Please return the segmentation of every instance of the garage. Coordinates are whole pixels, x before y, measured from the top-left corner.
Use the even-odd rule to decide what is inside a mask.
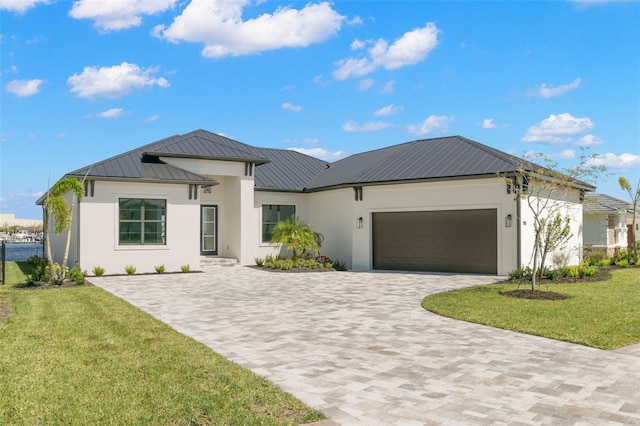
[[[373,262],[373,269],[446,272],[497,274],[497,209],[475,209],[469,210],[416,211],[404,212],[380,212],[372,214]]]

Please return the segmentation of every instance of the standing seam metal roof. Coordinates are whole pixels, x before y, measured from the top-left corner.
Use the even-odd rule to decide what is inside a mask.
[[[207,159],[221,159],[229,161],[247,161],[255,163],[255,185],[256,189],[291,191],[314,191],[343,186],[352,186],[366,184],[495,175],[499,173],[515,172],[523,165],[533,171],[540,167],[503,152],[463,137],[457,136],[418,140],[354,155],[330,164],[322,160],[291,150],[255,147],[203,130],[197,130],[186,134],[172,136],[97,163],[68,174],[82,178],[88,171],[90,177],[97,178],[131,180],[147,179],[197,183],[216,182],[211,179],[162,163],[157,157],[173,155]],[[145,152],[151,157],[146,163],[143,159]]]

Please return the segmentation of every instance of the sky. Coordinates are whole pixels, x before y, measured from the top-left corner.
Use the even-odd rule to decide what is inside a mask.
[[[635,187],[640,179],[640,1],[348,1],[92,0],[0,0],[0,213],[14,213],[18,218],[41,219],[42,211],[34,202],[66,173],[172,135],[203,129],[255,146],[297,150],[331,162],[361,152],[419,139],[460,135],[517,156],[543,155],[563,171],[584,162],[589,166],[605,166],[608,172],[596,180],[597,192],[628,200],[617,181],[623,175]]]

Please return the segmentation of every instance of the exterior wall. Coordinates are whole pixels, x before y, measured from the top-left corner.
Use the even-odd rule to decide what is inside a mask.
[[[591,246],[606,246],[607,242],[608,219],[606,214],[595,214],[585,213],[583,218],[584,234],[584,244]]]
[[[498,226],[498,273],[504,275],[517,267],[517,229],[514,219],[511,227],[505,227],[505,218],[509,214],[516,218],[516,203],[511,195],[506,193],[506,185],[501,178],[489,178],[484,179],[370,186],[363,187],[363,201],[355,201],[354,191],[350,188],[324,192],[312,195],[310,204],[313,220],[311,224],[321,232],[325,230],[325,253],[331,257],[344,257],[353,270],[368,270],[372,268],[372,238],[371,217],[374,212],[424,211],[497,208]],[[362,228],[357,228],[356,224],[359,217],[363,218]],[[333,255],[333,249],[340,255]]]
[[[352,259],[353,253],[354,236],[365,231],[361,229],[355,230],[357,217],[354,211],[355,199],[353,188],[345,188],[308,194],[309,200],[309,222],[315,231],[320,233],[325,237],[320,252],[334,260],[344,260],[349,268],[353,267]]]
[[[179,271],[182,265],[189,265],[193,271],[199,269],[200,200],[188,199],[188,184],[180,185],[141,183],[128,183],[105,181],[96,181],[94,197],[85,197],[81,204],[79,226],[80,233],[78,261],[83,269],[90,273],[95,266],[102,266],[107,274],[123,274],[125,265],[134,265],[139,273],[155,272],[155,266],[164,264],[168,272]],[[154,198],[166,200],[166,245],[134,245],[120,246],[118,242],[119,198]]]
[[[580,263],[582,256],[583,234],[583,206],[580,200],[580,194],[577,190],[567,193],[559,194],[552,200],[538,202],[539,198],[532,196],[528,199],[524,199],[520,200],[521,258],[521,262],[523,266],[533,267],[533,256],[535,245],[534,218],[535,217],[534,210],[555,216],[556,213],[570,218],[571,237],[563,248],[556,250],[559,252],[563,252],[568,256],[567,260],[569,265],[575,265]],[[545,265],[552,266],[552,253],[549,253]],[[546,208],[540,210],[540,205],[546,205]],[[533,209],[530,205],[534,205]]]
[[[253,264],[255,258],[263,258],[270,255],[286,254],[285,248],[266,242],[262,242],[262,205],[294,205],[296,214],[303,221],[311,224],[315,232],[322,232],[310,221],[308,206],[308,194],[278,192],[256,191],[253,202],[253,207],[246,219],[246,228],[255,230],[253,235],[248,236],[247,244],[253,250],[252,253],[247,255],[248,260],[245,264]]]
[[[610,257],[614,254],[616,249],[626,248],[628,244],[628,230],[626,222],[626,217],[624,213],[616,214],[610,214],[602,213],[598,214],[590,213],[585,213],[583,218],[584,230],[584,245],[604,250]]]

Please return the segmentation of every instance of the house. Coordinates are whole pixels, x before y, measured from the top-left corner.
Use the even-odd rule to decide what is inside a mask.
[[[614,254],[615,250],[630,247],[632,240],[632,233],[630,229],[631,225],[627,224],[628,218],[632,218],[633,212],[633,208],[630,203],[604,194],[593,193],[586,195],[584,206],[584,245],[597,249],[602,249],[610,256]]]
[[[331,258],[344,260],[353,270],[381,269],[503,274],[531,261],[533,242],[533,216],[523,201],[514,196],[512,185],[502,177],[514,173],[522,164],[522,160],[474,141],[458,136],[419,140],[353,155],[332,164],[294,151],[255,147],[205,130],[197,130],[186,134],[172,136],[66,174],[84,181],[85,196],[74,210],[70,263],[78,262],[85,271],[101,265],[108,273],[122,273],[125,265],[134,265],[139,272],[153,272],[155,265],[165,264],[167,271],[179,271],[182,264],[198,270],[201,260],[212,257],[237,259],[243,265],[254,264],[255,259],[278,253],[281,248],[270,243],[271,231],[277,222],[295,214],[325,237],[320,251]],[[581,246],[582,196],[596,188],[577,182],[556,203],[562,202],[566,213],[572,216],[572,238],[569,243],[576,264]],[[55,257],[61,257],[65,236],[51,236]]]

